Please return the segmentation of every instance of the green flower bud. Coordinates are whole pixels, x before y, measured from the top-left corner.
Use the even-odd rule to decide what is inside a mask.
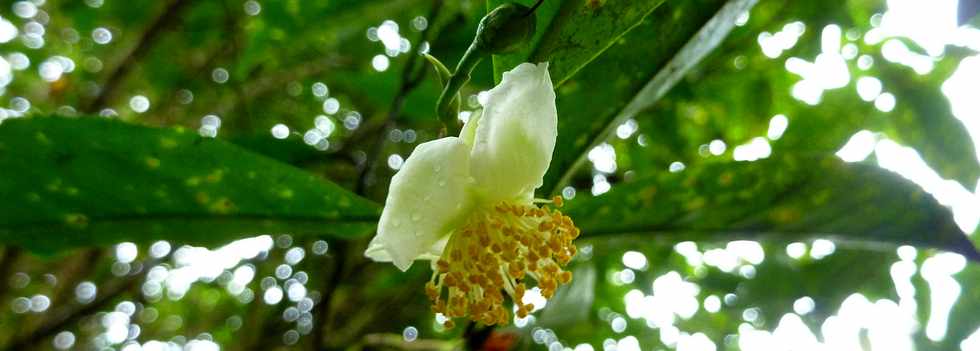
[[[486,15],[481,21],[477,30],[476,37],[459,62],[455,70],[448,80],[444,80],[444,88],[437,103],[437,114],[447,129],[456,123],[460,103],[459,90],[469,81],[471,72],[483,58],[492,54],[499,54],[514,51],[528,43],[535,33],[536,21],[534,11],[541,2],[540,0],[533,8],[514,3],[507,3],[499,6]],[[442,79],[445,79],[445,73],[436,65]]]

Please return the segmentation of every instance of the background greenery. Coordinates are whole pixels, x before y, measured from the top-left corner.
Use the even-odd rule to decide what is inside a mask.
[[[4,106],[0,111],[0,278],[0,345],[9,349],[425,349],[676,349],[680,350],[845,349],[835,325],[853,325],[855,346],[867,349],[974,350],[980,347],[980,274],[970,221],[980,208],[978,152],[964,123],[978,115],[954,115],[941,86],[980,44],[947,45],[938,52],[906,37],[872,40],[891,4],[874,1],[635,0],[546,0],[537,12],[537,34],[518,52],[483,60],[463,94],[464,120],[503,72],[523,61],[547,61],[558,92],[559,134],[554,160],[538,195],[565,195],[568,213],[582,229],[573,282],[531,318],[495,330],[473,325],[442,331],[421,292],[429,268],[417,264],[407,273],[365,260],[361,253],[373,232],[390,178],[417,144],[435,138],[441,126],[433,112],[441,85],[417,53],[423,50],[451,65],[469,45],[481,16],[502,1],[370,0],[301,1],[177,0],[153,2],[31,0],[0,6],[0,79]],[[818,61],[836,27],[847,81],[809,102],[793,63]],[[883,157],[889,145],[911,147],[949,188],[971,195],[953,202]],[[871,137],[881,151],[846,161],[836,154],[857,134]],[[855,89],[859,76],[878,78],[893,103],[864,101]],[[929,70],[901,64],[888,52],[898,45],[909,48],[904,56],[928,61]],[[927,332],[936,322],[947,330]]]

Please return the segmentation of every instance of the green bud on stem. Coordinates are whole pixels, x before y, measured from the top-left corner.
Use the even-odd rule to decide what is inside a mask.
[[[471,72],[485,56],[510,52],[514,51],[529,42],[535,31],[536,19],[533,13],[537,5],[533,8],[514,3],[506,3],[499,6],[486,15],[480,22],[475,38],[458,64],[454,72],[445,84],[437,104],[437,114],[446,128],[455,123],[459,112],[459,90],[469,81]]]

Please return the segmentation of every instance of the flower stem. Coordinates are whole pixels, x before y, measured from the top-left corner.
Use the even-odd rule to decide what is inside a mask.
[[[525,15],[526,16],[533,14],[544,1],[545,0],[538,0],[527,12]]]
[[[457,99],[459,90],[470,80],[472,71],[485,55],[484,50],[478,47],[475,40],[469,47],[464,55],[459,62],[454,72],[445,86],[439,98],[437,108],[437,113],[445,128],[448,128],[454,124],[459,111],[453,111],[453,100]]]

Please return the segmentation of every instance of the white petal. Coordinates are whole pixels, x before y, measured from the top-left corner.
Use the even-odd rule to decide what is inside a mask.
[[[378,232],[365,252],[366,256],[377,261],[391,261],[401,270],[407,270],[415,259],[438,257],[444,245],[439,244],[470,209],[472,196],[469,189],[472,185],[468,167],[469,159],[469,148],[460,138],[448,137],[420,144],[407,159],[398,173],[392,178],[389,191],[379,223]]]
[[[365,252],[365,256],[377,262],[392,262],[393,260],[391,256],[385,248],[380,240],[372,240],[368,248]],[[449,235],[447,235],[437,241],[424,252],[415,259],[420,260],[429,260],[434,261],[441,257],[443,251],[448,242]]]
[[[476,132],[475,142],[471,156],[471,171],[485,200],[494,202],[526,197],[542,184],[542,179],[551,161],[557,135],[557,111],[555,103],[555,95],[546,63],[537,64],[524,63],[503,74],[502,82],[491,90]]]
[[[479,109],[473,112],[461,130],[459,136],[466,144],[472,147],[476,134],[477,127],[481,118],[483,109]]]

